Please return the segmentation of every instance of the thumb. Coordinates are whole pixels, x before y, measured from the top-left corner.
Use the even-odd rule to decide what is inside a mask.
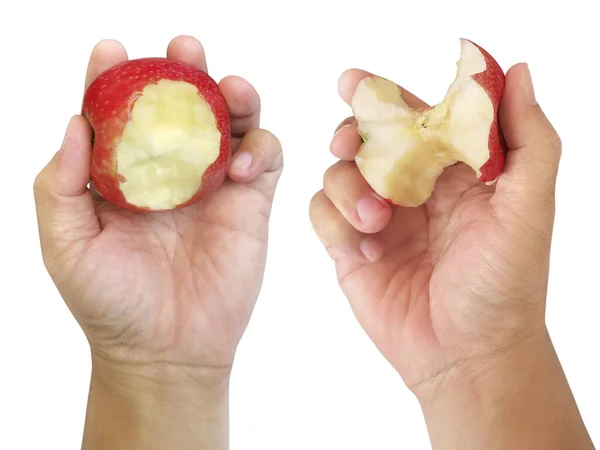
[[[500,120],[503,132],[508,148],[504,172],[498,181],[496,192],[502,200],[506,200],[508,204],[539,208],[542,205],[550,205],[553,212],[555,187],[562,147],[561,141],[557,133],[536,101],[531,75],[527,64],[517,64],[509,70],[506,76],[506,85],[500,109]]]
[[[54,265],[58,256],[68,251],[79,249],[100,232],[100,226],[96,215],[92,196],[87,186],[90,180],[91,142],[91,128],[83,116],[76,116],[71,119],[61,148],[36,178],[34,184],[34,193],[42,251],[46,265]]]

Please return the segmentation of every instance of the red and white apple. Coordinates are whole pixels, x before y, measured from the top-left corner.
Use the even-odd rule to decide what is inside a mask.
[[[231,158],[231,141],[228,108],[216,82],[206,73],[192,65],[163,58],[145,58],[124,62],[105,71],[89,86],[84,96],[82,113],[92,126],[94,134],[91,174],[93,186],[104,199],[122,208],[137,211],[160,211],[177,209],[197,202],[215,190],[225,179]]]
[[[363,176],[375,191],[384,198],[399,206],[416,207],[426,202],[432,194],[436,181],[445,168],[458,162],[463,162],[472,168],[481,182],[494,183],[503,172],[506,146],[498,120],[498,112],[505,85],[505,76],[499,64],[483,49],[469,40],[462,39],[461,57],[457,64],[457,74],[443,101],[434,107],[415,110],[406,104],[397,85],[380,77],[367,77],[359,83],[352,100],[352,107],[363,143],[355,159],[357,165]]]

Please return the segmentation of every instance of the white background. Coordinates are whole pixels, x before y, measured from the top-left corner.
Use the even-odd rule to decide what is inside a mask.
[[[261,93],[264,112],[262,126],[275,132],[283,142],[286,165],[273,212],[270,255],[264,287],[250,326],[239,349],[232,384],[231,417],[232,449],[310,449],[381,450],[430,448],[418,404],[359,327],[336,283],[333,267],[311,229],[307,212],[310,196],[321,187],[323,170],[334,161],[327,151],[334,127],[351,112],[336,95],[337,76],[348,67],[361,67],[391,78],[431,102],[439,101],[452,80],[459,51],[459,37],[470,38],[491,52],[505,69],[521,60],[530,63],[539,101],[559,131],[564,143],[547,320],[560,356],[592,436],[600,444],[600,400],[598,255],[600,251],[597,172],[600,165],[599,35],[593,1],[541,2],[522,0],[476,1],[289,1],[241,0],[142,2],[121,0],[55,1],[5,1],[0,8],[0,149],[2,209],[0,213],[0,449],[77,449],[80,445],[90,371],[87,343],[47,275],[40,256],[32,192],[33,177],[59,147],[70,115],[79,112],[84,74],[91,46],[104,37],[122,40],[132,57],[163,56],[168,40],[179,34],[193,34],[204,42],[213,78],[237,73],[249,79]]]

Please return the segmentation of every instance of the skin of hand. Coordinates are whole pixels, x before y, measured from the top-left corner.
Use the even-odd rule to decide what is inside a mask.
[[[310,217],[317,234],[335,263],[338,280],[360,324],[422,403],[431,435],[443,427],[442,438],[433,440],[435,448],[495,448],[490,439],[477,446],[472,426],[485,414],[481,411],[464,424],[473,440],[453,440],[445,428],[449,417],[460,411],[477,409],[472,403],[493,392],[494,378],[512,379],[523,367],[509,367],[515,360],[534,359],[512,357],[526,349],[539,355],[553,354],[545,323],[545,311],[551,243],[555,210],[555,187],[562,147],[559,137],[537,103],[528,65],[519,63],[508,71],[500,112],[500,119],[509,149],[504,173],[494,186],[479,183],[473,170],[462,164],[449,167],[439,179],[432,197],[421,208],[395,208],[375,193],[361,175],[353,160],[362,142],[353,117],[345,120],[337,129],[330,150],[340,160],[325,172],[323,189],[314,196],[310,205]],[[371,74],[354,69],[344,73],[339,80],[339,95],[349,104],[360,80]],[[425,107],[425,103],[404,89],[402,98],[413,107]],[[553,356],[546,359],[553,368],[560,367]],[[468,400],[459,397],[468,391],[475,397]],[[561,375],[555,384],[565,387]],[[523,369],[522,373],[544,372]],[[437,403],[447,409],[440,413]],[[543,446],[521,448],[556,448]]]
[[[43,260],[62,297],[85,333],[91,347],[94,378],[108,380],[116,374],[122,387],[127,385],[128,374],[135,373],[133,387],[156,379],[155,388],[164,390],[163,380],[169,379],[169,386],[188,379],[197,386],[219,386],[227,384],[237,346],[248,323],[260,290],[266,261],[269,218],[276,187],[283,165],[280,143],[274,135],[259,128],[260,100],[254,88],[241,77],[229,76],[220,81],[219,86],[227,102],[231,121],[233,157],[228,177],[218,190],[200,203],[177,211],[156,213],[135,213],[119,209],[103,200],[89,187],[92,129],[80,114],[70,121],[62,147],[36,178],[34,188]],[[121,43],[107,39],[96,45],[91,54],[85,83],[86,87],[103,71],[129,58]],[[180,36],[169,43],[166,57],[193,64],[206,72],[207,66],[203,46],[192,37]]]

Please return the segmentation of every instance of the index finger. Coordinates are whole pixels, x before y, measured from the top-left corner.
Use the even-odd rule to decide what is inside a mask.
[[[351,105],[352,99],[359,83],[365,78],[375,76],[374,74],[360,69],[349,69],[342,74],[338,82],[338,91],[342,99],[349,105]],[[399,86],[401,90],[402,97],[409,107],[416,109],[429,107],[429,105],[425,102],[407,90]]]
[[[330,145],[330,151],[336,157],[348,161],[352,161],[357,154],[363,141],[358,132],[357,128],[358,124],[354,117],[349,117],[342,122],[337,128],[334,136]],[[338,90],[341,97],[347,104],[351,105],[353,97],[359,83],[365,78],[375,76],[372,73],[358,69],[350,69],[343,73],[340,78],[338,84]],[[402,97],[408,106],[414,109],[429,108],[428,104],[410,92],[399,86]]]

